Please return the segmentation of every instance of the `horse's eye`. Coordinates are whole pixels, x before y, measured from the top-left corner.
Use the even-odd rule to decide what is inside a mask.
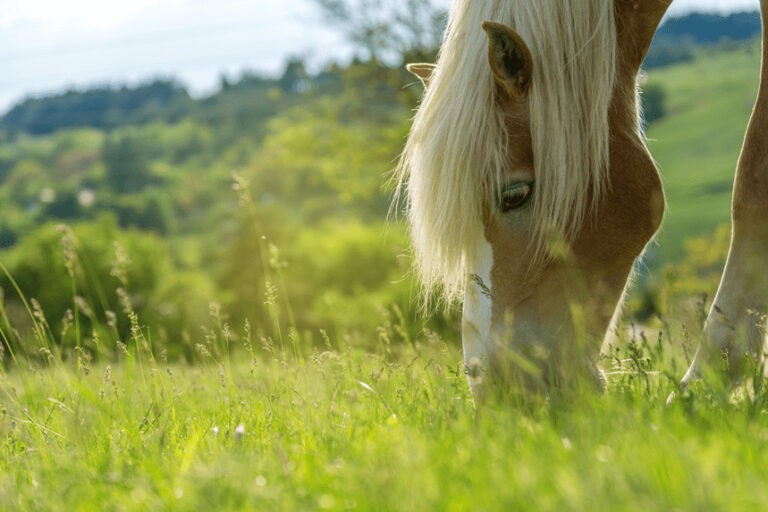
[[[503,214],[519,209],[527,203],[532,195],[533,189],[533,183],[516,183],[504,189],[501,195],[499,206],[499,210]]]

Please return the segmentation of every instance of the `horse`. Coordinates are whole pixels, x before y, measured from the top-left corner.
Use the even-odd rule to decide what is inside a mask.
[[[666,202],[658,169],[646,145],[639,114],[638,75],[654,35],[672,0],[453,0],[437,62],[408,67],[426,86],[397,168],[395,204],[404,199],[417,271],[426,297],[437,298],[447,305],[463,302],[461,334],[466,372],[474,399],[518,382],[528,389],[548,389],[588,382],[602,389],[606,379],[597,364],[602,350],[611,338],[635,263],[661,226]],[[768,148],[760,144],[768,119],[768,84],[764,80],[736,177],[731,252],[700,348],[683,382],[684,386],[719,349],[756,351],[758,336],[746,311],[765,311],[768,273],[759,267],[768,250],[768,224],[757,220],[768,204]],[[747,343],[737,340],[727,326],[735,322],[756,332]],[[765,17],[768,0],[761,0]]]
[[[762,44],[760,84],[736,169],[731,208],[731,238],[728,255],[722,277],[705,322],[702,340],[690,366],[681,382],[683,388],[703,372],[711,370],[716,363],[723,362],[727,381],[735,382],[752,363],[765,364],[768,341],[766,322],[768,311],[768,272],[765,265],[768,260],[768,223],[765,216],[768,211],[768,0],[761,0]]]

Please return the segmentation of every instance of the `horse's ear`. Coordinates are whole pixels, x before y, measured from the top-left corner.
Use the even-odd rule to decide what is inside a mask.
[[[512,29],[502,24],[491,22],[484,22],[482,26],[489,38],[489,62],[497,83],[511,98],[521,98],[526,96],[530,87],[533,69],[533,65],[531,53],[523,39]]]
[[[428,86],[429,82],[434,71],[437,65],[430,63],[412,63],[406,65],[406,69],[420,80],[425,88]]]

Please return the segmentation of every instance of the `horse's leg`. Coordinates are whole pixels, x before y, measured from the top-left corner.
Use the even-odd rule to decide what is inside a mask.
[[[703,338],[692,364],[682,381],[684,386],[705,368],[724,356],[726,367],[732,379],[745,370],[742,365],[748,355],[758,360],[762,357],[765,344],[765,316],[768,311],[768,224],[768,116],[768,0],[761,0],[763,37],[761,76],[759,92],[745,138],[737,169],[734,187],[732,209],[732,238],[727,262],[717,293],[705,324]]]

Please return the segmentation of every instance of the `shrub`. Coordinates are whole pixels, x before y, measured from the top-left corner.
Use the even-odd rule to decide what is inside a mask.
[[[153,326],[152,341],[169,347],[172,354],[180,353],[178,346],[184,332],[199,328],[205,311],[214,294],[210,281],[201,273],[181,273],[173,266],[166,243],[153,235],[136,231],[120,231],[113,217],[103,216],[98,221],[67,226],[48,223],[26,237],[1,258],[9,274],[0,275],[0,287],[3,292],[2,312],[7,316],[6,331],[11,324],[18,333],[16,337],[5,331],[6,338],[32,340],[30,333],[38,329],[38,340],[58,346],[70,348],[90,338],[93,332],[103,345],[89,347],[95,352],[111,353],[118,340],[125,342],[131,338],[131,321]],[[39,340],[41,326],[45,332],[46,340]],[[34,347],[17,347],[24,351],[34,351]],[[16,285],[22,291],[23,297],[16,292]]]

